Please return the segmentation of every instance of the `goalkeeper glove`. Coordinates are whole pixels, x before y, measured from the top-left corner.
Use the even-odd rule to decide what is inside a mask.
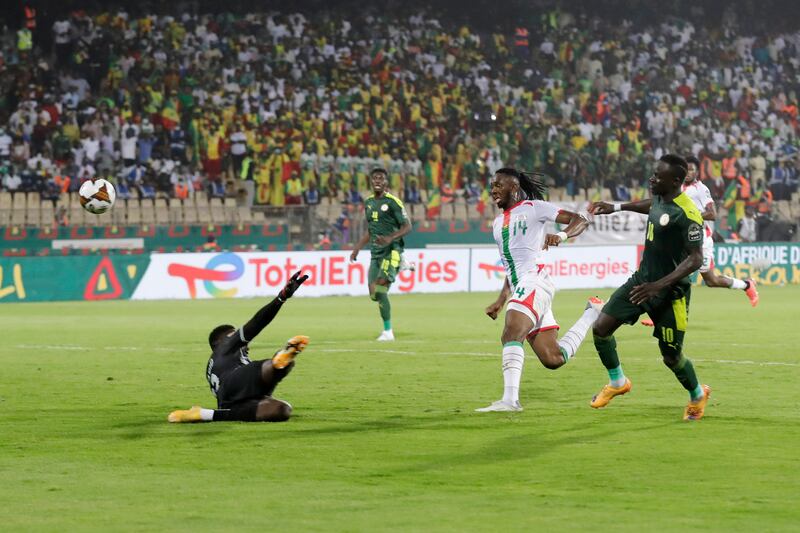
[[[282,302],[284,302],[293,295],[298,288],[308,279],[308,275],[301,275],[301,271],[296,271],[292,276],[280,292],[277,298]]]

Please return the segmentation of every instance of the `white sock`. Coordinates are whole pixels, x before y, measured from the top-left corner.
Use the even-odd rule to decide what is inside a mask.
[[[502,360],[502,364],[504,384],[504,388],[503,401],[512,404],[516,404],[519,399],[519,389],[524,361],[524,351],[520,342],[510,342],[503,345]]]
[[[201,419],[204,421],[213,421],[214,410],[210,409],[201,408],[200,413],[201,411]]]
[[[599,316],[599,312],[593,308],[585,309],[583,314],[569,330],[559,339],[558,344],[561,349],[566,362],[575,355],[579,347],[583,341],[588,330]]]
[[[744,290],[747,286],[746,282],[742,280],[725,276],[726,277],[731,280],[732,283],[730,287],[732,289],[737,289]]]

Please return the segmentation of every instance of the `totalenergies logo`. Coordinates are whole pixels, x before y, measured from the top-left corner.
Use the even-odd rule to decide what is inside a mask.
[[[486,274],[487,279],[496,279],[501,280],[505,278],[505,270],[501,260],[499,260],[494,264],[479,262],[477,266],[480,270],[483,270]]]
[[[228,252],[216,255],[202,268],[176,263],[169,263],[168,270],[169,275],[182,278],[186,281],[189,293],[191,298],[196,298],[196,284],[198,280],[202,281],[205,289],[214,298],[227,298],[235,296],[237,292],[237,288],[221,289],[216,287],[213,282],[233,281],[238,279],[244,274],[244,262],[239,256],[233,253]],[[222,270],[216,268],[222,266],[230,267]]]

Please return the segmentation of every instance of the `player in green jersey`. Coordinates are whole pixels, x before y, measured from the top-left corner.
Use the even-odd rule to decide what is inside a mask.
[[[381,317],[383,321],[383,330],[377,341],[394,341],[394,336],[391,323],[391,308],[388,296],[388,291],[398,272],[404,247],[403,237],[411,231],[412,227],[401,200],[388,192],[388,172],[382,168],[375,168],[370,173],[370,180],[374,194],[365,199],[365,212],[368,230],[355,245],[350,257],[351,261],[356,261],[359,252],[369,241],[371,256],[371,260],[368,275],[369,294],[372,300],[378,302]]]
[[[689,275],[702,265],[703,219],[693,202],[681,189],[688,167],[684,158],[670,153],[660,158],[649,181],[653,198],[637,202],[611,204],[599,201],[590,205],[589,212],[595,215],[609,214],[615,211],[622,210],[648,214],[644,250],[639,268],[611,297],[593,326],[594,344],[611,380],[592,400],[590,405],[594,408],[605,407],[615,396],[627,393],[631,388],[631,382],[622,371],[613,334],[623,323],[634,324],[644,312],[654,321],[654,333],[664,362],[691,395],[684,414],[685,421],[701,419],[711,390],[708,386],[700,384],[690,360],[682,354],[682,345],[686,329],[690,291]]]

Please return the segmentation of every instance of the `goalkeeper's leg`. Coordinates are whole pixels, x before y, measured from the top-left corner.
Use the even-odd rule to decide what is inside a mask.
[[[191,409],[173,411],[168,417],[168,422],[177,423],[234,421],[255,422],[279,422],[288,420],[293,409],[289,403],[275,398],[268,397],[261,400],[250,400],[233,405],[229,408],[212,410],[193,405]]]

